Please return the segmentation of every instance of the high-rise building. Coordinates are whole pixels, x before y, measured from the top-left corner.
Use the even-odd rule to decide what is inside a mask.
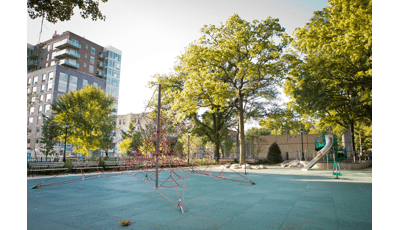
[[[27,44],[27,93],[34,93],[38,96],[31,99],[35,101],[31,108],[27,111],[28,134],[27,143],[27,147],[35,151],[39,155],[42,119],[41,121],[41,114],[51,115],[50,104],[64,93],[80,89],[86,85],[92,85],[96,86],[110,94],[118,101],[119,86],[121,63],[121,51],[111,46],[103,47],[95,43],[68,31],[59,35],[55,33],[52,38],[42,43],[35,45]],[[56,146],[55,150],[60,153],[63,151],[62,142],[60,146]],[[72,146],[67,146],[67,153],[72,152]],[[118,102],[115,107],[118,111]]]

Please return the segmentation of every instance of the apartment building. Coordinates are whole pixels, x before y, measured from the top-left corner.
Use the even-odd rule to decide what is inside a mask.
[[[128,131],[130,122],[133,121],[137,131],[138,129],[139,131],[139,126],[145,129],[147,124],[154,122],[152,118],[147,117],[148,113],[139,113],[135,114],[131,113],[130,114],[120,115],[117,116],[117,121],[116,132],[115,141],[118,142],[122,140],[122,134],[121,130],[126,131],[124,132]],[[116,152],[119,152],[118,148]]]
[[[51,115],[50,104],[61,95],[74,90],[78,90],[87,85],[93,85],[98,87],[114,97],[118,101],[121,61],[122,52],[111,46],[103,47],[69,31],[67,31],[59,35],[55,33],[52,38],[42,43],[35,45],[27,44],[27,93],[34,93],[38,96],[31,99],[36,103],[27,111],[28,136],[27,143],[28,148],[36,151],[40,148],[41,127],[42,123],[41,118],[41,114]],[[61,153],[64,149],[60,146],[56,146],[55,150]],[[72,152],[72,146],[68,147],[66,153]],[[118,104],[117,102],[114,109],[118,110]]]

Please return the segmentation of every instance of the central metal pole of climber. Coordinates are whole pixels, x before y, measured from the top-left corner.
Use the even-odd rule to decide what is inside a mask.
[[[158,105],[157,122],[157,126],[156,149],[156,163],[155,168],[156,172],[155,187],[156,189],[158,186],[158,166],[159,148],[159,140],[160,122],[160,115],[161,97],[161,84],[159,84],[158,101]]]

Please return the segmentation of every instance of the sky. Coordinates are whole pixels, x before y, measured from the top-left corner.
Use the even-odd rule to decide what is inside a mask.
[[[42,32],[40,36],[41,24],[41,18],[33,20],[26,13],[27,23],[27,43],[36,45],[40,41],[45,41],[51,38],[55,31],[60,34],[68,30],[104,47],[110,45],[122,51],[121,71],[120,80],[118,115],[143,112],[145,106],[153,94],[153,89],[146,87],[152,76],[156,74],[171,73],[176,57],[180,55],[184,48],[202,36],[200,29],[207,24],[218,25],[225,22],[232,14],[237,14],[246,21],[263,20],[268,17],[277,18],[288,34],[307,23],[312,16],[314,11],[318,11],[327,6],[327,0],[200,0],[185,1],[181,0],[148,0],[144,1],[132,0],[110,0],[106,3],[100,2],[99,8],[106,17],[105,21],[93,21],[89,18],[85,19],[81,18],[77,9],[70,21],[53,24],[44,20]]]

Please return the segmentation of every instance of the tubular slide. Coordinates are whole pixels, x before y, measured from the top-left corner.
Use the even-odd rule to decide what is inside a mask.
[[[313,159],[303,168],[301,169],[304,171],[309,171],[307,170],[311,168],[321,159],[329,152],[333,145],[333,135],[328,135],[330,134],[326,135],[325,134],[326,144],[319,152],[318,150],[317,156]]]

